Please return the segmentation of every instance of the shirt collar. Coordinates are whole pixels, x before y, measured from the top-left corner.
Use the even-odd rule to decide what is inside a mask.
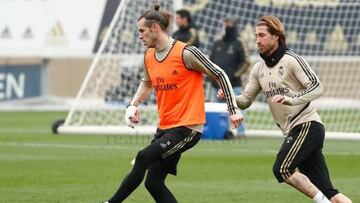
[[[279,45],[279,46],[272,54],[268,56],[260,53],[261,59],[262,57],[265,62],[265,64],[269,67],[274,67],[280,60],[284,55],[288,49],[286,45]]]

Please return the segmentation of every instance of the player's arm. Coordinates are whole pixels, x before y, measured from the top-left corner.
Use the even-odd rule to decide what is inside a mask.
[[[224,71],[215,64],[208,59],[200,50],[193,46],[186,46],[183,55],[184,62],[186,66],[189,70],[197,71],[205,74],[218,82],[221,88],[224,92],[228,107],[228,110],[231,115],[237,114],[238,107],[236,103],[235,96],[233,92],[231,84],[227,76]]]
[[[152,91],[152,86],[150,78],[146,68],[144,68],[143,77],[140,82],[139,86],[133,98],[129,104],[131,105],[138,106],[148,98]]]
[[[301,57],[295,54],[293,59],[289,61],[289,67],[292,72],[297,79],[305,88],[306,89],[297,94],[291,97],[285,96],[282,102],[279,102],[287,105],[298,105],[305,104],[317,98],[322,95],[323,91],[322,85],[321,85],[320,81],[316,75],[305,60]]]
[[[237,105],[241,108],[239,109],[245,109],[249,107],[256,98],[256,97],[259,93],[261,91],[261,87],[258,78],[259,80],[258,65],[260,63],[256,63],[258,64],[255,64],[251,71],[247,85],[245,87],[244,91],[238,96],[236,96]]]
[[[140,112],[138,108],[138,106],[148,98],[152,91],[152,88],[151,81],[146,68],[144,68],[143,77],[140,82],[139,86],[133,98],[126,108],[125,118],[125,122],[131,127],[134,128],[134,124],[138,123],[140,120]]]

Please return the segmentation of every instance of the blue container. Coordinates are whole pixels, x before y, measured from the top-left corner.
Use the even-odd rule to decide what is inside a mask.
[[[206,123],[204,126],[204,132],[202,138],[205,139],[224,139],[225,134],[227,131],[229,127],[229,116],[227,112],[206,112]]]

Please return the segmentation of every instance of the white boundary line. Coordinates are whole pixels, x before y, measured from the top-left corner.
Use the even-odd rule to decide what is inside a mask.
[[[0,146],[17,147],[43,148],[54,148],[77,149],[85,149],[108,150],[137,150],[140,148],[136,146],[129,147],[123,146],[115,146],[93,145],[71,144],[59,144],[31,143],[9,142],[0,142]],[[195,145],[195,148],[191,149],[191,151],[204,152],[209,153],[213,153],[217,154],[220,152],[238,152],[240,157],[242,154],[240,153],[250,153],[250,152],[254,154],[269,154],[276,155],[277,151],[278,150],[272,150],[244,149],[238,148],[240,149],[227,149],[205,148],[197,148]],[[360,151],[358,152],[349,152],[339,151],[337,152],[326,152],[325,155],[360,155]],[[197,155],[195,154],[195,156],[199,156]]]

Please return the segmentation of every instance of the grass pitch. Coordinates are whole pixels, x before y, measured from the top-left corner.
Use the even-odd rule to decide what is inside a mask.
[[[147,145],[150,137],[65,135],[52,135],[50,128],[53,119],[64,117],[66,113],[38,112],[0,112],[0,202],[25,202],[29,203],[49,202],[80,203],[99,202],[105,200],[113,194],[122,179],[131,168],[130,162],[138,150]],[[313,202],[285,184],[278,184],[272,174],[272,165],[278,149],[282,143],[282,139],[260,138],[250,138],[246,139],[227,141],[202,141],[190,151],[184,153],[178,168],[178,177],[169,176],[166,183],[181,203],[242,202],[253,203],[268,202],[284,203],[291,202]],[[350,197],[354,203],[360,201],[360,141],[350,141],[326,140],[324,151],[334,186]],[[154,202],[142,184],[129,198],[126,202]]]

